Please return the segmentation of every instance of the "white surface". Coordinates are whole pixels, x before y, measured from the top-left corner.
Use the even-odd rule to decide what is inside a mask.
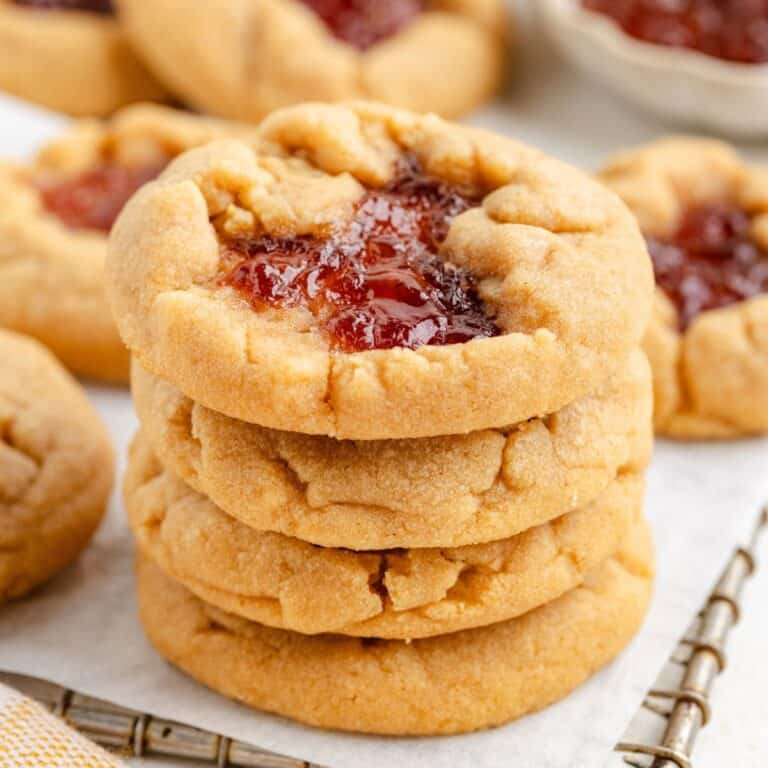
[[[621,97],[657,114],[693,128],[708,128],[739,136],[765,137],[768,133],[768,65],[750,65],[728,62],[694,51],[646,43],[627,36],[611,18],[583,9],[580,0],[538,0],[543,23],[566,57],[587,76],[611,89]]]
[[[427,767],[589,768],[602,765],[672,646],[703,599],[734,545],[743,540],[755,514],[756,503],[767,487],[768,441],[744,441],[721,445],[660,445],[651,474],[647,509],[657,532],[659,571],[657,595],[645,628],[628,653],[566,701],[546,711],[495,731],[457,738],[425,740],[387,740],[322,733],[244,709],[202,689],[163,663],[145,643],[135,616],[131,544],[117,499],[93,546],[72,570],[30,599],[5,609],[0,617],[0,668],[40,676],[119,703],[216,731],[334,768]],[[591,167],[616,148],[657,135],[661,127],[649,120],[640,119],[565,71],[540,39],[530,36],[522,69],[525,75],[503,103],[482,113],[477,121],[529,141],[582,166]],[[740,755],[730,736],[742,736],[748,710],[760,704],[747,698],[750,687],[741,682],[728,705],[706,734],[709,765],[750,768],[756,755],[768,755],[765,744]],[[54,127],[38,119],[30,121],[0,100],[0,153],[22,153]],[[93,398],[106,417],[118,446],[122,449],[134,429],[135,420],[128,396],[118,391],[92,390]],[[740,668],[750,675],[765,659],[765,625],[750,634],[750,615],[733,636],[755,655]],[[725,696],[730,679],[726,676],[716,694]],[[735,663],[729,674],[732,680],[739,670]],[[768,157],[761,147],[751,151]],[[747,596],[756,604],[754,589]]]

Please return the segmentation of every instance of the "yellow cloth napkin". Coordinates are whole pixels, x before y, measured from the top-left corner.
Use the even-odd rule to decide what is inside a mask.
[[[40,705],[12,689],[0,684],[0,768],[126,768],[125,764],[113,757],[66,725],[62,720],[51,714]]]

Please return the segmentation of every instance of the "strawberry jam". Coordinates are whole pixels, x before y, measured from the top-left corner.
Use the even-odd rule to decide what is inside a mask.
[[[240,291],[257,311],[270,307],[304,307],[314,314],[334,349],[347,352],[400,347],[415,349],[424,345],[446,345],[501,334],[479,298],[472,275],[443,261],[437,254],[453,218],[481,201],[423,174],[415,158],[406,159],[394,180],[384,187],[369,190],[357,204],[353,218],[326,237],[302,236],[291,238],[262,237],[230,239],[221,247],[225,271],[223,282]]]
[[[650,43],[694,50],[724,60],[752,64],[768,62],[768,0],[582,0],[584,8],[612,17],[628,35]]]
[[[363,50],[397,33],[411,22],[423,10],[424,0],[353,0],[300,0],[319,16],[331,32],[339,39]]]
[[[37,185],[43,206],[68,226],[74,229],[88,229],[108,232],[122,209],[129,199],[141,186],[157,177],[165,166],[166,162],[158,162],[147,165],[128,167],[107,163],[73,177],[51,183],[44,182]]]
[[[64,10],[83,11],[104,14],[111,14],[114,12],[112,0],[12,0],[15,4],[27,7],[45,10]]]
[[[723,204],[697,207],[688,211],[673,236],[666,240],[648,238],[648,244],[653,263],[657,283],[678,308],[681,328],[685,328],[700,312],[726,306],[768,291],[768,255],[750,238],[750,217],[738,208]]]

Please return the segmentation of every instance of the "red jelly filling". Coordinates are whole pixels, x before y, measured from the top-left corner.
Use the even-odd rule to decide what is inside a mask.
[[[678,308],[681,328],[685,328],[697,314],[703,311],[726,306],[768,291],[768,254],[752,241],[750,234],[750,217],[737,207],[721,204],[694,208],[687,212],[674,235],[667,240],[648,238],[649,249],[653,262],[657,283]]]
[[[692,49],[720,59],[751,64],[768,62],[768,0],[582,0],[584,7],[613,18],[626,33],[638,39],[655,44]]]
[[[112,0],[12,0],[15,4],[27,7],[45,10],[67,10],[84,11],[103,14],[111,14],[114,12]]]
[[[496,336],[501,333],[479,299],[473,278],[469,273],[446,263],[436,255],[454,217],[481,202],[423,174],[414,158],[405,161],[396,179],[383,188],[369,190],[357,204],[353,218],[327,237],[303,236],[292,238],[261,237],[232,239],[223,245],[223,259],[227,271],[223,281],[245,295],[257,311],[269,307],[302,307],[310,310],[328,335],[334,348],[348,352],[399,347],[414,349],[426,345],[440,345],[465,342],[475,338]]]
[[[424,0],[300,0],[317,14],[336,37],[362,50],[395,34],[410,23],[423,9]]]
[[[51,183],[40,183],[38,187],[44,207],[68,226],[75,229],[90,229],[108,232],[125,204],[141,186],[157,177],[166,165],[165,161],[146,165],[131,167],[107,164],[94,168],[74,177]]]

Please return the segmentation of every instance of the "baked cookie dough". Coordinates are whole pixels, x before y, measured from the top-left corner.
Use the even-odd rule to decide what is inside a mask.
[[[144,434],[163,464],[233,517],[254,528],[284,533],[319,545],[360,550],[400,547],[458,546],[506,538],[593,501],[621,471],[640,471],[648,464],[651,448],[651,376],[645,356],[637,350],[622,368],[594,394],[583,397],[553,415],[507,428],[446,437],[385,441],[345,441],[266,429],[227,417],[192,402],[171,385],[150,375],[134,362],[131,389]]]
[[[608,163],[599,177],[622,197],[637,217],[650,246],[659,283],[652,320],[643,344],[653,369],[656,431],[667,436],[689,439],[727,437],[768,431],[768,186],[768,174],[763,168],[747,166],[730,146],[714,140],[680,137],[665,139],[624,152]]]
[[[649,528],[641,522],[621,553],[591,573],[583,584],[554,601],[514,619],[486,627],[414,641],[356,639],[332,634],[310,637],[245,621],[208,605],[147,561],[139,559],[138,586],[141,617],[150,640],[162,655],[203,684],[244,703],[319,727],[394,735],[424,735],[457,733],[495,726],[537,710],[561,699],[612,659],[627,645],[642,623],[652,593],[653,557]]]
[[[503,541],[466,547],[356,552],[345,549],[323,548],[284,535],[259,531],[238,522],[161,466],[140,434],[134,442],[124,483],[124,497],[128,518],[142,553],[203,600],[229,612],[264,624],[307,634],[332,633],[369,637],[409,639],[437,635],[510,619],[550,601],[578,585],[590,571],[616,552],[641,514],[644,480],[640,473],[621,474],[592,504]]]
[[[108,293],[122,337],[143,366],[204,406],[235,418],[277,429],[366,440],[455,434],[512,424],[553,412],[595,389],[622,365],[645,331],[653,292],[652,268],[635,221],[614,194],[574,169],[511,140],[478,130],[369,103],[342,105],[306,104],[275,113],[262,124],[258,150],[237,141],[215,142],[181,157],[130,201],[112,230],[107,267]]]
[[[0,602],[21,596],[48,579],[72,561],[87,544],[105,512],[113,478],[113,457],[106,430],[81,389],[60,366],[47,350],[32,339],[0,330],[0,505]]]
[[[176,93],[203,111],[241,120],[259,120],[274,109],[307,100],[334,101],[356,98],[372,99],[416,110],[452,116],[462,115],[490,99],[499,85],[503,72],[506,21],[503,0],[395,0],[329,4],[315,0],[220,0],[216,3],[189,3],[184,0],[118,0],[122,24],[159,78]]]
[[[157,175],[172,157],[191,147],[236,130],[234,126],[161,107],[143,105],[126,108],[107,122],[81,121],[42,150],[30,165],[0,164],[0,325],[33,336],[44,343],[75,373],[110,382],[124,382],[128,379],[129,357],[117,331],[105,299],[103,270],[107,232],[121,205],[139,184]]]
[[[85,0],[37,3],[32,0],[0,0],[0,89],[49,108],[77,116],[106,116],[118,108],[132,102],[162,100],[166,92],[134,53],[124,32],[109,10],[110,3]]]

